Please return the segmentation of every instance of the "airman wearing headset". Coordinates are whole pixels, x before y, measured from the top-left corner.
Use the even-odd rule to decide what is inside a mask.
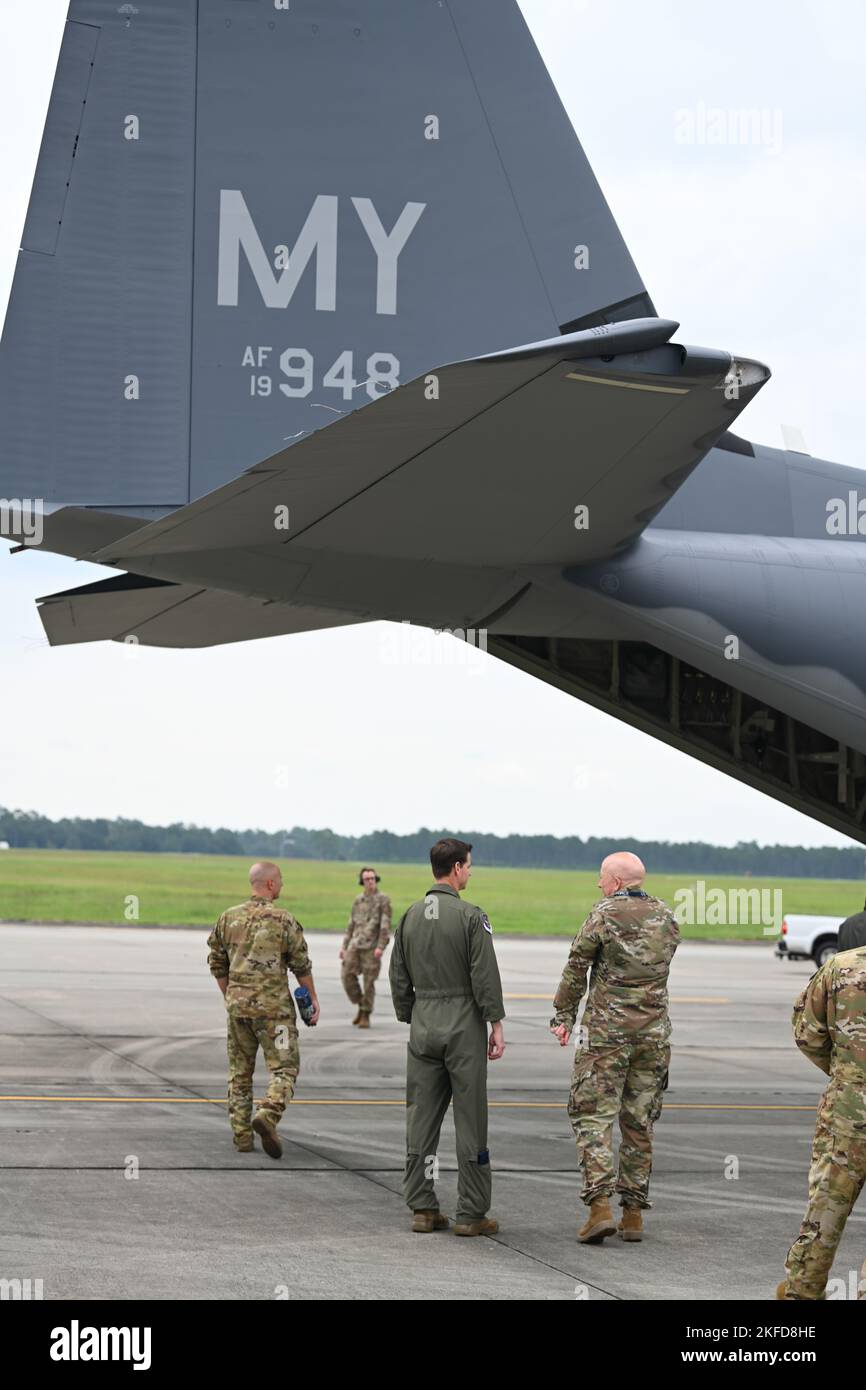
[[[348,998],[358,1009],[352,1024],[368,1030],[375,997],[375,981],[380,973],[382,957],[390,939],[391,905],[389,897],[377,889],[381,878],[372,867],[364,867],[359,874],[359,881],[362,891],[353,902],[349,923],[340,951],[342,983]]]

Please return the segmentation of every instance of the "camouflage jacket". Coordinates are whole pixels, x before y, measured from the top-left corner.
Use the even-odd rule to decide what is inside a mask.
[[[680,940],[680,932],[672,910],[661,900],[643,893],[623,890],[596,903],[575,939],[554,1000],[555,1025],[564,1024],[573,1032],[579,1004],[585,992],[588,972],[593,967],[583,1023],[588,1049],[618,1044],[636,1038],[665,1042],[670,1034],[667,982],[671,962]]]
[[[231,908],[222,914],[208,939],[210,972],[217,978],[229,977],[225,1000],[227,1011],[235,1017],[295,1018],[295,1005],[290,991],[286,971],[291,970],[297,978],[309,975],[312,969],[302,928],[291,913],[266,898],[254,896],[246,902]]]
[[[795,1003],[792,1022],[797,1046],[818,1067],[831,1077],[819,1107],[819,1120],[836,1134],[866,1139],[866,946],[835,955],[815,974]]]
[[[390,940],[391,912],[390,897],[378,891],[374,894],[360,893],[353,902],[349,923],[343,941],[343,950],[347,949],[351,945],[361,949],[386,948]]]

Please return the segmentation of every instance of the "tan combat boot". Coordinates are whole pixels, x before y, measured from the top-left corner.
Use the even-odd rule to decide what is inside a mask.
[[[436,1209],[420,1209],[413,1212],[412,1232],[417,1233],[429,1233],[449,1228],[449,1219]]]
[[[369,1013],[365,1012],[360,1012],[357,1022],[358,1029],[370,1029],[370,1022]]]
[[[578,1233],[578,1240],[582,1243],[600,1243],[607,1237],[615,1234],[617,1229],[612,1214],[608,1197],[599,1197],[591,1203],[588,1219],[583,1227]]]
[[[359,1008],[352,1022],[353,1026],[355,1026],[359,1024],[362,1017],[362,1014]]]
[[[254,1151],[254,1144],[252,1134],[241,1137],[234,1137],[233,1141],[235,1150],[244,1153]]]
[[[635,1242],[641,1241],[643,1229],[641,1208],[624,1206],[622,1217],[617,1231],[624,1241]]]
[[[275,1128],[260,1112],[252,1121],[252,1128],[260,1137],[264,1152],[273,1159],[279,1159],[283,1152],[282,1145]]]
[[[485,1218],[465,1222],[456,1222],[453,1229],[455,1235],[460,1236],[473,1237],[483,1235],[489,1236],[495,1235],[499,1229],[497,1220]]]

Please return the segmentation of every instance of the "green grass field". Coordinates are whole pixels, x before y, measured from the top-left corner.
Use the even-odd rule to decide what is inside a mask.
[[[228,856],[121,854],[61,851],[15,850],[0,852],[0,920],[174,925],[211,924],[223,909],[246,898],[248,860]],[[488,868],[475,869],[466,897],[484,907],[498,933],[571,937],[599,895],[595,873]],[[344,863],[291,860],[282,862],[286,887],[281,900],[309,930],[343,931],[357,886],[357,866]],[[706,890],[780,889],[783,912],[846,916],[862,907],[864,888],[858,881],[719,877],[706,879]],[[391,896],[396,922],[407,905],[430,886],[429,868],[407,865],[379,865],[383,889]],[[762,925],[745,923],[731,925],[683,924],[683,936],[697,939],[763,939]],[[674,905],[676,892],[695,885],[689,876],[659,875],[648,880],[647,888]],[[137,899],[137,917],[132,915],[129,899]]]

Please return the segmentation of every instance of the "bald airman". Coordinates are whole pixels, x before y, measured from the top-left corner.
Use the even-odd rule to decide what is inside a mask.
[[[574,941],[555,997],[550,1029],[564,1047],[574,1031],[578,1007],[591,977],[575,1061],[568,1110],[576,1140],[578,1162],[583,1174],[582,1199],[591,1211],[577,1237],[583,1243],[599,1243],[617,1231],[626,1242],[642,1240],[642,1210],[650,1207],[648,1192],[652,1161],[652,1134],[667,1084],[670,1055],[667,978],[681,936],[673,913],[664,902],[644,891],[645,867],[636,855],[623,851],[608,856],[601,865],[599,887],[604,897],[595,904]],[[609,1205],[614,1192],[619,1192],[624,1214],[617,1228]],[[613,1126],[618,1117],[621,1138],[618,1168],[613,1157]]]
[[[292,1098],[301,1063],[295,1005],[286,976],[289,969],[309,992],[314,1008],[311,1025],[318,1021],[319,1007],[302,926],[291,913],[275,905],[283,886],[281,870],[268,860],[254,864],[249,873],[251,896],[246,902],[223,912],[208,939],[209,967],[223,993],[228,1017],[228,1110],[236,1150],[247,1153],[254,1148],[253,1131],[259,1135],[265,1153],[276,1159],[282,1155],[282,1146],[275,1127]],[[259,1047],[270,1071],[270,1084],[253,1120],[253,1075]]]

